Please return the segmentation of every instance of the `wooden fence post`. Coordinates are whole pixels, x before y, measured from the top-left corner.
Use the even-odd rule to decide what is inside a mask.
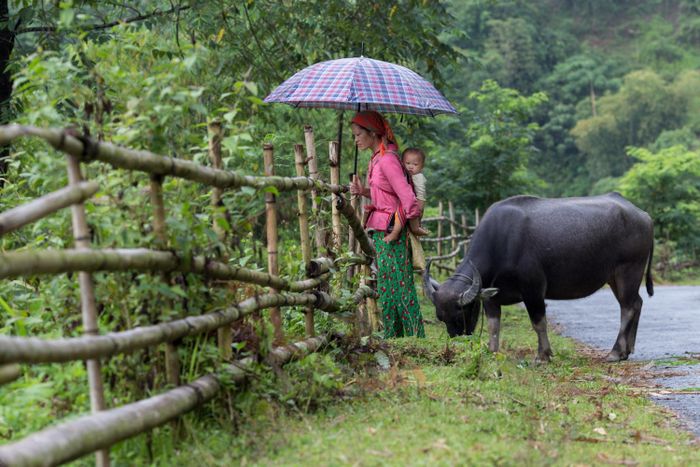
[[[466,214],[462,213],[461,216],[461,221],[463,228],[463,235],[465,239],[469,237],[469,231],[468,224],[466,216]],[[466,256],[468,247],[467,243],[463,243],[463,256]]]
[[[329,143],[330,184],[340,185],[340,158],[338,142],[334,141]],[[339,253],[341,244],[341,222],[340,215],[335,202],[332,202],[332,248],[334,252]],[[334,195],[338,197],[342,195]]]
[[[79,272],[79,284],[81,296],[82,321],[84,334],[95,336],[99,334],[94,288],[94,284],[90,273],[84,272]],[[91,410],[94,413],[104,410],[106,406],[104,396],[104,391],[101,374],[101,366],[99,360],[86,360],[88,376]],[[76,249],[90,249],[90,234],[86,219],[84,204],[80,203],[71,206],[73,232]],[[77,185],[83,181],[79,160],[76,156],[68,155],[67,160],[68,181],[70,185]],[[110,466],[109,450],[105,449],[96,452],[96,465],[100,467]]]
[[[167,240],[165,218],[165,212],[162,188],[163,176],[153,174],[150,178],[150,198],[153,209],[153,226],[155,242],[158,248],[162,250],[167,248]],[[168,383],[174,387],[180,386],[180,363],[176,345],[171,342],[165,343],[165,357],[166,379]],[[167,285],[170,279],[168,274],[162,274],[162,279]]]
[[[303,263],[306,269],[311,259],[311,244],[309,236],[309,230],[306,197],[306,192],[298,189],[297,193],[300,237]],[[294,148],[296,173],[298,177],[305,176],[303,145],[295,143]],[[311,337],[315,335],[314,320],[314,310],[313,306],[307,306],[304,311],[305,315],[305,331],[307,336]]]
[[[266,219],[267,244],[268,262],[268,271],[270,275],[278,276],[278,235],[277,222],[276,199],[275,195],[268,191],[265,195]],[[282,324],[281,311],[279,307],[274,307],[270,309],[270,317],[274,330],[275,343],[281,345],[285,341],[282,329]],[[274,176],[273,151],[273,145],[266,142],[263,146],[264,172],[266,176]],[[277,290],[271,289],[272,293],[276,293]]]
[[[316,222],[315,238],[316,250],[316,256],[321,256],[325,245],[325,230],[323,220],[321,216],[318,202],[319,194],[318,190],[312,188],[311,192],[312,200],[312,215]],[[305,140],[307,155],[307,161],[309,169],[309,177],[314,180],[319,180],[318,166],[316,156],[315,143],[313,129],[310,125],[304,126]]]
[[[437,231],[437,238],[440,239],[442,238],[442,228],[443,208],[443,204],[440,200],[438,207]],[[438,240],[437,245],[437,256],[442,256],[442,240]]]
[[[451,251],[454,251],[457,247],[457,232],[455,215],[452,201],[448,201],[448,209],[450,221],[450,234],[452,238],[451,245]],[[455,255],[452,259],[453,267],[456,267],[457,262],[457,258]]]
[[[222,126],[220,122],[215,120],[208,124],[209,142],[208,148],[210,160],[214,169],[223,169],[221,149],[222,133]],[[221,188],[213,187],[211,194],[212,220],[212,227],[219,240],[223,243],[226,238],[226,231],[221,227],[219,219],[226,218],[222,211],[223,201],[222,203],[223,191]],[[217,344],[221,357],[225,360],[230,360],[232,357],[232,333],[231,326],[225,326],[217,329]],[[228,258],[224,250],[219,251],[220,260],[226,264]]]

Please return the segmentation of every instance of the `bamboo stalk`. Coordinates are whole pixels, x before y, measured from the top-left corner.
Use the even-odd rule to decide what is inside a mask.
[[[297,281],[292,281],[265,273],[236,266],[226,265],[202,256],[190,257],[183,257],[174,252],[149,250],[142,248],[130,249],[80,250],[76,249],[60,250],[29,250],[0,253],[0,279],[43,274],[53,274],[83,271],[87,272],[110,271],[114,272],[121,271],[180,272],[194,273],[220,280],[236,280],[271,287],[277,290],[300,291],[307,290],[320,284],[319,279],[308,279]]]
[[[218,373],[206,375],[184,386],[180,386],[165,393],[141,401],[91,415],[86,415],[34,433],[16,442],[0,446],[0,465],[54,465],[64,463],[129,438],[163,424],[212,399],[221,389],[221,379],[237,382],[243,381],[250,372],[245,371],[255,362],[253,358],[249,357],[228,366]],[[319,336],[279,349],[272,349],[269,359],[279,363],[283,363],[321,349],[328,341],[327,336]]]
[[[219,170],[223,169],[223,162],[221,150],[222,134],[222,124],[218,121],[212,121],[208,124],[209,142],[209,156],[213,168]],[[223,244],[226,238],[226,232],[219,223],[226,219],[221,209],[223,194],[223,189],[214,186],[211,193],[212,223],[212,227],[218,239]],[[228,326],[224,326],[217,329],[217,344],[221,357],[225,360],[229,360],[233,357],[232,348],[232,329]],[[223,263],[227,263],[227,256],[223,250],[219,250],[219,258]]]
[[[0,385],[6,384],[13,381],[17,379],[21,376],[21,370],[19,365],[15,364],[11,364],[7,365],[0,365]]]
[[[312,202],[312,215],[316,223],[315,237],[316,253],[319,256],[325,247],[325,229],[323,219],[320,214],[319,201],[319,191],[313,188],[311,192]],[[315,142],[313,128],[307,124],[304,128],[304,132],[307,156],[307,162],[309,169],[310,178],[315,181],[319,181],[320,177],[318,171],[318,167],[316,155]]]
[[[240,174],[236,172],[215,169],[182,159],[157,155],[148,151],[138,151],[118,146],[105,142],[100,142],[84,137],[76,137],[63,130],[49,129],[15,125],[0,126],[0,145],[7,144],[21,136],[36,136],[44,139],[56,149],[76,157],[81,161],[87,163],[96,160],[106,163],[115,168],[140,171],[163,176],[172,176],[224,189],[240,188],[245,186],[260,189],[272,186],[281,191],[289,191],[302,189],[335,193],[346,193],[349,188],[345,185],[332,186],[320,180],[307,177],[259,177]]]
[[[368,326],[370,334],[373,332],[380,330],[380,324],[381,322],[377,303],[374,297],[367,297],[365,302],[367,310]],[[372,277],[370,267],[366,265],[362,267],[363,276],[367,278],[367,283],[372,289],[376,290],[376,279]]]
[[[298,190],[297,195],[299,220],[300,240],[303,264],[307,266],[311,259],[311,246],[310,239],[306,195],[304,191]],[[299,144],[294,145],[296,175],[301,177],[305,175],[305,162],[303,152],[303,145]],[[314,312],[313,307],[310,306],[305,308],[305,332],[307,337],[312,337],[315,333]]]
[[[425,237],[421,237],[421,242],[429,243],[449,241],[457,241],[469,238],[469,236],[467,235],[458,235],[454,236],[450,235],[451,236],[439,237],[431,237],[427,238]]]
[[[465,245],[469,245],[469,239],[461,241],[457,244],[457,248],[449,253],[443,255],[439,255],[426,257],[426,261],[428,260],[435,261],[439,260],[450,259],[454,257],[459,253],[461,248]]]
[[[54,363],[88,359],[98,359],[131,352],[163,343],[170,342],[189,336],[210,332],[260,310],[275,306],[289,306],[308,305],[313,306],[318,298],[309,292],[302,294],[268,294],[251,297],[231,307],[206,314],[154,325],[139,327],[126,331],[96,336],[86,336],[48,340],[34,337],[0,336],[0,364],[13,363]]]
[[[81,301],[83,332],[89,336],[99,335],[94,287],[91,275],[87,272],[81,270],[78,275]],[[106,408],[101,373],[100,361],[92,359],[86,361],[88,376],[90,400],[92,413],[96,413]],[[80,203],[71,205],[73,232],[76,250],[90,250],[90,235],[86,221],[84,205]],[[67,168],[69,185],[76,186],[83,181],[78,158],[74,156],[67,156]],[[105,467],[110,465],[109,450],[102,450],[96,453],[96,465]]]
[[[451,245],[453,251],[457,248],[457,238],[456,240],[457,234],[456,227],[455,214],[453,205],[452,201],[448,201],[448,209],[450,221],[450,229]],[[453,267],[456,267],[456,255],[453,259]]]
[[[150,176],[150,198],[153,209],[153,224],[154,238],[156,247],[163,249],[167,248],[168,241],[166,231],[165,207],[162,188],[163,176],[155,175]],[[166,342],[164,351],[165,353],[164,361],[165,359],[166,380],[170,386],[176,387],[180,385],[180,363],[176,345],[172,342]],[[165,272],[161,274],[162,281],[167,285],[170,281],[169,274]],[[175,434],[180,431],[178,426],[174,426]],[[166,300],[167,305],[171,305],[168,300]]]
[[[277,212],[275,194],[268,192],[265,195],[266,219],[267,246],[268,262],[268,273],[273,276],[278,276],[278,237]],[[284,343],[284,336],[282,328],[282,321],[281,312],[278,307],[273,307],[270,311],[270,319],[272,323],[274,331],[275,342],[278,346]],[[264,170],[266,176],[274,176],[273,148],[272,144],[267,143],[263,145]]]
[[[81,182],[73,186],[66,187],[6,211],[0,214],[0,235],[9,233],[59,210],[74,204],[83,202],[97,192],[99,188],[98,184],[93,181],[88,182]]]
[[[461,216],[461,222],[464,227],[462,235],[466,238],[470,237],[469,236],[469,230],[467,221],[466,216],[467,215],[463,213]],[[467,252],[467,248],[465,244],[463,250],[463,256],[466,256]]]
[[[332,140],[329,145],[330,184],[335,185],[340,185],[340,155],[338,142]],[[338,252],[340,251],[342,233],[341,228],[341,223],[340,214],[338,210],[337,203],[332,203],[332,247],[333,251]]]
[[[441,221],[446,222],[452,224],[453,222],[448,217],[442,216],[435,216],[433,217],[427,217],[422,219],[422,222],[425,223]],[[473,227],[469,227],[466,223],[457,223],[455,220],[454,223],[458,229],[468,230],[473,231],[474,229]]]
[[[362,255],[355,255],[349,256],[340,257],[334,260],[335,266],[348,265],[352,266],[359,265],[365,265],[363,264],[369,265],[373,260],[372,258]]]
[[[440,201],[438,207],[438,218],[441,220],[438,220],[437,225],[437,236],[438,238],[442,238],[442,227],[443,209],[443,205],[442,201]],[[437,244],[437,256],[441,256],[442,254],[442,243],[440,240]]]
[[[340,213],[346,218],[350,227],[355,233],[355,237],[359,243],[363,253],[368,256],[373,258],[376,257],[376,252],[362,226],[361,222],[350,205],[346,201],[343,197],[336,197],[336,204]]]
[[[335,263],[333,259],[325,257],[311,259],[308,263],[306,272],[308,277],[317,277],[325,273],[332,272],[335,268]]]

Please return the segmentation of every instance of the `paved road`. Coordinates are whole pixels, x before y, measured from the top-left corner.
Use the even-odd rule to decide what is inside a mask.
[[[689,357],[700,358],[700,287],[690,286],[655,286],[655,295],[649,299],[643,287],[640,293],[644,301],[637,336],[635,353],[630,356],[630,360],[667,360],[676,357]],[[618,305],[611,291],[606,288],[585,299],[566,301],[547,301],[547,315],[549,321],[560,325],[564,334],[596,348],[607,351],[612,348],[619,330],[620,314]],[[657,402],[676,411],[696,435],[700,437],[700,395],[687,395],[655,396]],[[673,370],[684,375],[656,380],[668,388],[700,388],[700,364],[684,366],[674,366]],[[658,364],[663,368],[663,363]]]

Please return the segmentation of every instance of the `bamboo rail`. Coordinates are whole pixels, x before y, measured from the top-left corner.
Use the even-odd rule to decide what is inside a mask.
[[[234,306],[207,314],[195,316],[160,324],[135,328],[127,331],[97,336],[85,336],[50,340],[35,338],[8,336],[0,336],[0,363],[51,363],[103,358],[134,351],[163,343],[170,342],[188,336],[216,330],[256,311],[275,306],[291,306],[317,303],[318,298],[312,294],[266,294],[249,298]]]
[[[83,136],[77,137],[64,130],[40,128],[16,125],[0,126],[0,145],[7,145],[19,137],[30,136],[41,137],[55,148],[76,157],[82,162],[91,162],[95,160],[106,163],[115,168],[140,171],[161,176],[172,176],[224,189],[240,188],[245,186],[260,189],[272,186],[281,191],[291,191],[300,189],[322,191],[333,193],[343,193],[348,191],[347,185],[332,185],[310,177],[271,177],[243,175],[236,172],[215,169],[182,159],[158,155],[148,151],[132,150],[105,142],[99,142]]]
[[[226,367],[217,374],[209,374],[187,384],[153,397],[96,414],[86,415],[32,434],[16,442],[0,446],[0,465],[24,466],[37,465],[54,465],[70,461],[92,452],[109,447],[115,443],[161,425],[179,416],[212,399],[222,389],[221,379],[225,374],[226,380],[239,382],[245,379],[247,375],[246,369],[254,363],[254,359],[249,357]],[[327,343],[327,337],[319,336],[288,346],[271,350],[270,360],[279,364],[315,351]]]
[[[109,271],[114,272],[123,271],[186,272],[200,274],[214,279],[243,281],[263,286],[268,286],[278,290],[301,291],[320,285],[318,279],[308,279],[297,281],[290,281],[283,278],[241,267],[226,265],[202,256],[190,257],[180,257],[176,253],[139,248],[135,249],[120,249],[84,250],[72,249],[60,250],[16,251],[0,254],[0,279],[41,274],[53,274],[83,271],[88,272]]]
[[[21,370],[19,365],[15,364],[8,365],[0,365],[0,385],[2,385],[13,381],[17,379],[21,376]]]
[[[61,209],[68,207],[72,205],[81,203],[96,193],[99,188],[98,184],[93,181],[88,182],[80,182],[72,186],[66,187],[22,205],[0,213],[0,235],[11,232]]]

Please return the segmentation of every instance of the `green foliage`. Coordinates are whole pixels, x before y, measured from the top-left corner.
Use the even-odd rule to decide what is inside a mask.
[[[697,201],[700,194],[700,152],[691,151],[682,146],[674,146],[654,153],[642,148],[630,149],[630,155],[639,161],[621,178],[620,185],[622,193],[652,216],[658,237],[667,241],[676,242],[683,251],[695,255],[700,247],[700,206]]]
[[[495,81],[486,81],[479,91],[470,94],[469,103],[463,110],[462,123],[453,125],[451,130],[455,132],[454,138],[446,144],[446,150],[431,151],[429,180],[435,180],[430,185],[437,199],[454,201],[456,208],[464,210],[478,208],[484,209],[494,202],[508,196],[532,190],[537,186],[537,182],[526,170],[528,159],[534,150],[532,142],[538,125],[528,122],[537,106],[546,101],[546,96],[538,93],[531,96],[522,96],[513,89],[501,88]]]
[[[653,142],[663,130],[676,128],[680,126],[686,113],[685,104],[659,76],[651,71],[636,71],[627,75],[618,93],[604,96],[598,102],[598,114],[579,121],[572,130],[577,145],[587,158],[587,166],[594,179],[610,176],[619,176],[632,166],[632,159],[626,156],[625,150],[626,146],[642,146]]]

